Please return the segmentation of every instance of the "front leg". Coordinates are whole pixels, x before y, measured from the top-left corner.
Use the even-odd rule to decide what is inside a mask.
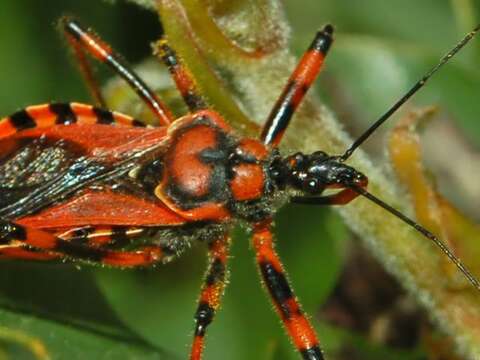
[[[212,242],[209,246],[209,264],[206,275],[204,284],[202,288],[197,310],[195,316],[196,323],[195,328],[194,338],[191,350],[190,360],[201,360],[204,347],[204,339],[208,325],[212,322],[214,316],[220,305],[221,297],[224,291],[227,273],[226,263],[228,256],[230,241],[230,237],[226,236]]]
[[[320,349],[318,339],[312,326],[309,322],[304,313],[288,282],[285,272],[278,256],[274,249],[271,227],[271,220],[254,225],[253,234],[253,243],[256,255],[256,258],[263,281],[268,291],[274,306],[295,346],[305,360],[323,360],[324,358]]]

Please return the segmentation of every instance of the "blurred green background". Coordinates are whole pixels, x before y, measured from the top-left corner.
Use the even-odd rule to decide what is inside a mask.
[[[196,298],[204,270],[205,252],[202,246],[197,246],[175,263],[155,269],[124,271],[59,264],[44,264],[4,261],[0,265],[0,341],[3,345],[0,357],[32,358],[12,329],[41,341],[53,359],[181,359],[186,357],[190,341]],[[286,15],[292,24],[292,49],[299,55],[320,26],[329,21],[338,29],[337,40],[316,88],[323,99],[334,110],[350,132],[356,135],[377,117],[429,68],[480,19],[480,6],[469,0],[380,1],[285,0]],[[0,1],[0,82],[0,114],[7,115],[24,106],[52,101],[90,101],[80,76],[73,65],[61,36],[55,29],[55,21],[63,14],[74,14],[91,26],[131,62],[136,63],[150,55],[150,44],[158,35],[157,15],[120,0],[115,5],[102,1],[49,0],[43,2],[32,0]],[[360,350],[359,359],[423,359],[422,349],[398,350],[372,344],[362,334],[349,332],[318,321],[319,309],[334,287],[347,257],[350,236],[337,216],[330,211],[288,205],[277,217],[278,246],[295,289],[318,329],[326,350],[330,354],[340,353],[347,343]],[[206,359],[297,359],[261,288],[245,233],[238,229],[233,248],[231,283],[226,293],[224,305],[209,333]],[[460,161],[436,156],[435,145],[457,146],[475,162],[462,165],[478,170],[478,145],[480,141],[480,103],[477,99],[480,83],[480,38],[451,63],[414,100],[415,105],[440,105],[439,123],[448,127],[447,139],[441,128],[433,131],[430,164],[444,172]],[[439,181],[442,190],[451,196],[452,200],[475,216],[474,208],[480,199],[478,180],[470,186],[468,169],[455,167],[455,174],[445,173],[446,181]],[[384,156],[384,130],[365,146],[380,159]],[[111,74],[99,67],[100,78],[108,79]]]

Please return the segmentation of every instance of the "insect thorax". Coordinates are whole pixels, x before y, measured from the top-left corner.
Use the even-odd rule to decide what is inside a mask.
[[[278,201],[276,185],[270,180],[269,169],[275,155],[260,142],[253,139],[236,137],[230,129],[219,116],[211,111],[203,111],[178,120],[168,133],[169,143],[161,157],[144,165],[139,172],[138,179],[146,186],[163,202],[174,211],[194,221],[228,221],[234,217],[254,222],[272,215]]]

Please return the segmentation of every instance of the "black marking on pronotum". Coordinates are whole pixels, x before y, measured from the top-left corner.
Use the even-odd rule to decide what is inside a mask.
[[[158,186],[162,179],[164,170],[164,164],[162,159],[156,159],[143,165],[136,174],[136,178],[140,183],[149,193],[153,194],[156,187]]]
[[[178,140],[186,133],[190,131],[195,131],[195,128],[205,125],[215,130],[216,134],[215,148],[207,148],[199,152],[198,159],[204,163],[211,166],[208,190],[204,195],[197,196],[189,193],[176,183],[174,178],[169,179],[166,188],[166,192],[179,208],[186,210],[194,209],[206,203],[228,203],[232,201],[230,190],[227,184],[228,166],[228,150],[235,146],[234,140],[216,126],[212,126],[212,123],[208,117],[204,116],[195,119],[195,122],[186,126],[175,133],[175,139],[170,148],[175,151]],[[224,156],[220,156],[220,153],[214,153],[222,149],[227,149]],[[167,161],[167,168],[172,166],[169,159]]]
[[[225,266],[223,262],[220,258],[215,258],[212,263],[211,266],[210,270],[206,278],[206,282],[207,286],[211,286],[223,280],[225,276]]]
[[[217,148],[207,148],[203,150],[198,154],[199,158],[202,162],[207,164],[212,163],[216,163],[227,160],[227,152],[226,150],[219,147]]]
[[[10,121],[13,126],[18,130],[22,130],[36,127],[36,123],[35,121],[28,113],[25,109],[23,109],[10,116]]]
[[[277,271],[271,263],[266,261],[260,262],[260,268],[266,284],[269,291],[274,301],[278,304],[281,311],[283,315],[287,320],[291,315],[289,307],[285,305],[286,301],[293,297],[292,291],[284,274]]]
[[[96,107],[93,107],[93,111],[97,117],[97,122],[100,124],[111,124],[115,122],[114,118],[113,113],[107,110]]]
[[[212,321],[215,314],[215,310],[209,304],[205,302],[201,302],[198,307],[195,317],[197,325],[196,326],[195,335],[203,337],[205,333],[207,327]]]
[[[303,359],[308,360],[324,360],[323,354],[322,353],[318,346],[316,345],[311,348],[302,350],[300,351],[303,358]]]
[[[54,103],[49,105],[49,110],[55,114],[57,115],[56,122],[56,124],[62,124],[66,125],[74,123],[77,121],[77,118],[70,105],[71,104],[65,103]]]

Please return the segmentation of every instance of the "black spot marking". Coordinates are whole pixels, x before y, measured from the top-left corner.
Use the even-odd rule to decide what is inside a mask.
[[[290,309],[286,305],[286,301],[293,298],[293,293],[284,274],[277,271],[271,263],[267,262],[260,262],[260,269],[268,289],[272,297],[276,304],[278,304],[284,317],[288,320],[291,316]]]
[[[36,127],[36,123],[34,120],[28,113],[25,109],[23,109],[10,116],[10,121],[11,123],[18,131],[30,128],[32,128]]]
[[[66,125],[75,123],[77,120],[76,115],[73,111],[69,104],[65,103],[53,103],[55,104],[50,104],[49,107],[50,111],[57,115],[56,122],[56,124],[62,124]]]
[[[80,259],[88,261],[97,262],[101,262],[103,258],[107,255],[106,251],[76,244],[60,239],[57,239],[54,251],[59,252],[66,255],[76,259]]]
[[[308,360],[324,360],[323,354],[322,353],[320,349],[317,345],[314,346],[308,349],[300,350],[301,356],[302,354],[303,359]]]
[[[107,110],[95,107],[92,109],[95,114],[97,118],[97,123],[100,124],[107,124],[107,125],[111,124],[115,122],[114,117],[112,112]]]
[[[13,225],[11,235],[13,239],[21,241],[26,241],[27,239],[27,233],[25,228],[21,226],[17,225]]]
[[[27,238],[27,233],[24,227],[12,223],[7,221],[0,221],[0,244],[7,244],[14,240],[21,241],[25,241]]]
[[[202,162],[207,164],[225,161],[227,157],[226,151],[223,149],[218,148],[216,149],[210,148],[206,148],[199,153],[199,157]]]
[[[136,119],[133,119],[132,121],[132,125],[136,127],[146,127],[146,124],[140,120]]]
[[[167,67],[168,67],[171,73],[175,71],[175,67],[178,66],[178,61],[176,53],[173,50],[169,45],[164,43],[161,47],[161,52],[162,50],[163,54],[161,54],[162,59]]]
[[[203,337],[205,333],[207,327],[212,321],[215,314],[215,310],[206,302],[201,302],[198,307],[197,311],[195,315],[196,325],[195,335]]]
[[[113,245],[117,248],[122,248],[131,244],[131,238],[128,236],[127,231],[128,228],[120,226],[116,226],[112,228],[111,238],[112,244]]]
[[[188,92],[182,94],[183,97],[185,102],[189,108],[189,109],[194,110],[199,110],[204,109],[207,107],[203,99],[197,94],[191,90],[186,91]]]
[[[217,258],[215,258],[212,264],[209,272],[206,278],[206,282],[207,286],[211,286],[219,282],[224,280],[225,274],[225,266],[221,259]]]
[[[141,184],[149,193],[153,194],[155,189],[160,183],[163,177],[164,167],[163,160],[159,159],[154,160],[154,161],[147,163],[141,167],[136,176],[138,180]]]
[[[70,239],[67,240],[71,243],[80,244],[84,245],[83,244],[88,240],[88,236],[91,234],[94,229],[91,227],[84,227],[82,228],[76,229],[76,230],[72,232],[72,235]]]

